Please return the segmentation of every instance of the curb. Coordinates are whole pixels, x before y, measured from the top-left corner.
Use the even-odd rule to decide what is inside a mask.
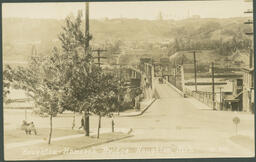
[[[114,139],[111,139],[103,142],[95,143],[90,144],[85,146],[75,148],[72,150],[79,150],[88,148],[101,145],[116,141],[117,141],[128,138],[133,136],[135,135],[128,135],[126,136]],[[66,152],[64,151],[62,151],[56,154],[48,155],[36,158],[36,160],[47,160],[49,158],[57,156],[62,155]]]
[[[96,146],[108,143],[121,140],[124,139],[134,136],[135,135],[128,135],[126,136],[114,139],[112,139],[99,143],[95,143],[85,146],[77,148],[74,149],[83,149]]]
[[[165,83],[172,88],[183,97],[186,98],[186,97],[185,93],[178,89],[173,85],[166,80],[164,78]]]
[[[121,115],[118,117],[133,117],[143,115],[146,110],[158,99],[153,99],[155,100],[151,100],[153,101],[148,105],[140,112],[138,114],[128,115]]]
[[[210,110],[214,111],[213,108],[212,108],[206,104],[200,101],[193,97],[189,96],[188,98],[187,96],[187,99],[190,103],[196,107],[197,108],[196,109],[201,110],[207,110],[212,111]],[[198,108],[197,109],[198,105],[195,105],[197,104],[191,101],[189,101],[189,99],[192,100],[190,99],[195,100],[206,107],[208,108]]]
[[[142,111],[139,115],[145,114],[143,113],[157,100],[158,99],[154,98],[154,100]]]

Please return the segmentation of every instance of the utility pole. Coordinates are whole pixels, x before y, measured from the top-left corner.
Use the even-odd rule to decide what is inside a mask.
[[[249,68],[252,68],[253,63],[252,59],[253,61],[253,51],[254,50],[250,49],[250,53],[249,62]]]
[[[175,60],[174,62],[175,66],[174,71],[174,84],[176,87],[176,76],[177,71],[176,67],[177,69],[176,62]]]
[[[156,76],[155,73],[156,73],[155,68],[156,70],[156,65],[153,61],[153,67],[154,71],[153,69],[154,74],[154,78]]]
[[[212,68],[211,66],[212,76],[212,98],[213,110],[217,110],[215,108],[215,89],[214,76],[214,62],[212,62]]]
[[[221,91],[222,87],[219,87],[220,91],[219,94],[220,92],[220,109],[221,111],[223,107],[222,104],[222,92]]]
[[[115,64],[113,65],[118,65],[119,67],[119,87],[121,90],[121,75],[122,73],[121,68],[121,64]],[[119,90],[118,100],[120,103],[121,98],[120,93],[121,93]],[[120,106],[118,106],[118,117],[120,114]]]
[[[181,88],[183,93],[184,91],[185,92],[185,80],[184,82],[185,78],[184,80],[184,70],[183,63],[180,68],[181,76],[181,83],[182,87]],[[184,97],[185,99],[185,96],[186,98],[185,93],[184,94],[183,98]]]
[[[193,54],[194,58],[194,72],[195,86],[195,92],[197,92],[197,71],[196,58],[196,54],[194,50]]]
[[[100,68],[101,63],[102,65],[101,61],[101,57],[103,59],[107,57],[100,56],[102,51],[103,52],[107,51],[108,50],[100,49],[96,49],[98,50],[93,50],[91,51],[96,51],[98,56],[97,57],[93,57],[93,58],[97,58],[98,62],[94,64],[98,64]]]
[[[121,65],[119,63],[119,90],[121,90],[121,85],[122,87],[121,82],[121,71],[122,73],[121,69]],[[121,92],[122,91],[119,91],[118,100],[120,104],[121,102],[121,94],[120,96]],[[118,106],[118,117],[120,114],[120,106]]]
[[[85,22],[85,37],[86,35],[85,46],[86,50],[88,50],[89,46],[90,37],[89,30],[89,2],[86,2],[86,7]]]
[[[155,66],[153,58],[151,58],[152,63],[151,70],[151,75],[152,89],[154,93],[155,86],[154,82],[155,76]],[[168,80],[169,80],[169,79],[168,78]]]
[[[250,54],[249,52],[249,68],[252,68],[253,52],[252,47],[249,49]],[[249,19],[248,21],[244,22],[244,24],[251,25],[253,25],[253,20],[251,20]],[[252,10],[248,10],[243,13],[247,14],[253,14],[253,11]],[[252,32],[246,32],[245,34],[250,36],[251,35],[255,34]]]
[[[163,79],[163,70],[164,70],[162,65],[160,65],[161,72],[161,76]]]
[[[228,71],[230,68],[230,62],[233,61],[229,59],[227,55],[224,61],[226,62],[226,67]]]
[[[85,15],[85,55],[87,55],[87,52],[89,48],[90,35],[89,34],[89,2],[86,2],[85,5],[86,5],[85,8],[86,8]],[[90,127],[89,122],[89,109],[88,109],[84,111],[84,118],[85,116],[84,125],[85,135],[88,136],[90,135],[89,130],[90,130],[89,125]]]
[[[254,70],[253,72],[249,74],[251,79],[251,85],[247,85],[251,88],[248,90],[249,96],[248,94],[249,107],[250,112],[252,109],[252,95],[253,91],[252,90],[254,87],[253,83],[254,75],[253,76]],[[253,53],[253,38],[252,40],[252,44],[250,48],[249,46],[249,69],[250,71],[253,66],[253,56],[254,58]],[[253,9],[249,9],[243,13],[247,14],[252,14],[254,15]],[[246,22],[244,22],[244,24],[253,25],[253,20],[249,20]],[[255,35],[254,34],[253,30],[252,32],[246,32],[245,34],[249,36]]]

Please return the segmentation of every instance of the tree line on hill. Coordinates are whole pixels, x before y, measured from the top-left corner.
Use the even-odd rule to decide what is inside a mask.
[[[102,43],[111,48],[108,54],[110,55],[115,52],[119,54],[123,47],[127,47],[129,53],[129,49],[139,48],[146,50],[143,54],[148,53],[153,50],[160,53],[163,52],[155,46],[162,43],[161,47],[166,47],[169,56],[179,50],[198,49],[214,49],[221,55],[229,55],[231,51],[245,49],[251,44],[250,38],[244,36],[244,32],[252,30],[252,27],[243,23],[247,18],[208,19],[187,19],[178,21],[170,20],[164,20],[160,21],[150,20],[128,19],[123,18],[121,19],[91,20],[91,33],[94,35],[92,41],[96,43]],[[49,53],[48,47],[58,46],[60,44],[57,39],[61,26],[65,22],[62,20],[45,20],[29,19],[9,18],[7,19],[3,19],[3,47],[5,59],[6,58],[13,56],[12,59],[20,55],[30,55],[31,51],[31,44],[35,41],[39,41],[38,53]],[[81,24],[81,28],[84,29],[84,23],[82,20]],[[169,43],[165,43],[163,42],[169,39]],[[19,43],[19,41],[24,43],[25,44]],[[135,44],[131,42],[136,42]]]

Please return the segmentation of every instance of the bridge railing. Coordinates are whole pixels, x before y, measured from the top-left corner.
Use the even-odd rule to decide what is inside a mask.
[[[188,96],[190,96],[205,104],[210,107],[213,108],[213,103],[215,108],[215,109],[220,110],[221,110],[223,105],[221,104],[223,103],[218,102],[214,101],[216,102],[213,102],[212,97],[212,92],[197,91],[197,92],[189,90],[188,88],[185,88],[185,94]],[[215,94],[216,96],[216,93]]]
[[[170,75],[168,78],[168,82],[177,88],[181,91],[183,91],[182,87],[181,76],[176,75],[178,76],[175,77],[174,75]]]
[[[165,79],[163,79],[165,84],[166,84],[176,91],[177,93],[184,97],[186,97],[185,93],[181,90],[179,89],[167,80]]]

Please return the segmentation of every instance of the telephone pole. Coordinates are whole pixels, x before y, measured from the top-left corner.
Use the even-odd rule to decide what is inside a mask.
[[[222,87],[219,87],[220,91],[219,94],[220,92],[220,97],[219,95],[220,99],[220,109],[221,111],[223,107],[222,102],[222,92],[221,91]]]
[[[197,92],[197,71],[196,58],[196,54],[194,50],[193,54],[194,58],[194,72],[195,86],[195,92]]]
[[[115,65],[119,66],[119,88],[121,89],[122,84],[121,86],[121,79],[122,81],[121,76],[121,72],[122,74],[121,68],[121,64],[112,64]],[[121,95],[121,91],[119,91],[118,98],[119,103],[121,99],[120,93]],[[118,106],[118,117],[120,114],[120,106]],[[118,75],[118,74],[117,73],[117,75]]]
[[[252,47],[249,47],[249,68],[253,68],[252,67],[253,62],[252,64],[253,60],[252,62],[253,58],[253,51]],[[251,20],[249,19],[248,21],[244,22],[244,24],[251,25],[253,25],[253,20]],[[248,14],[253,14],[253,11],[249,9],[250,10],[248,10],[243,13]],[[246,32],[245,34],[250,36],[254,34],[254,32]]]
[[[85,55],[86,55],[89,48],[90,35],[89,34],[89,2],[86,2],[85,5],[85,10],[86,8],[85,13]],[[85,117],[84,121],[84,125],[85,135],[88,136],[89,136],[89,129],[90,131],[89,125],[90,127],[89,122],[89,109],[88,109],[84,111],[84,117]]]
[[[212,62],[211,70],[212,72],[212,98],[213,110],[217,110],[215,108],[215,89],[214,76],[214,62]]]
[[[100,66],[102,63],[101,64],[101,59],[105,59],[107,57],[100,56],[102,51],[103,52],[107,51],[108,50],[100,49],[101,48],[94,50],[91,51],[96,52],[97,52],[97,57],[93,57],[93,58],[97,58],[98,62],[94,64],[98,64],[99,66],[100,68]]]
[[[90,42],[89,33],[89,4],[90,3],[86,2],[86,14],[87,12],[86,17],[86,40],[85,45],[87,51],[89,47],[89,40]],[[90,128],[89,123],[89,109],[85,111],[85,121],[84,119],[85,124],[84,125],[86,136],[89,136],[89,129],[90,131],[89,126]],[[97,51],[98,55],[99,56],[94,58],[98,58],[98,63],[95,63],[99,65],[99,68],[101,64],[100,60],[101,58],[105,58],[107,57],[102,57],[100,56],[100,52],[105,51],[107,50],[103,50],[100,49],[96,50],[91,50],[93,51]]]
[[[89,31],[89,2],[86,2],[86,7],[85,22],[85,39],[86,37],[85,43],[85,47],[87,51],[89,47],[90,36]]]
[[[176,79],[177,68],[176,70],[177,67],[175,59],[174,62],[174,67],[175,65],[174,72],[174,86],[176,86],[176,82],[177,78]]]
[[[251,88],[248,91],[249,95],[248,96],[249,106],[249,110],[252,110],[252,95],[253,91],[252,91],[254,88],[253,82],[254,76],[254,72],[253,72],[249,74],[251,79],[251,85],[247,85]],[[253,52],[254,54],[253,47],[253,37],[251,38],[252,40],[251,47],[249,47],[249,70],[254,67],[253,64],[254,55]],[[253,9],[249,9],[243,13],[247,14],[252,14],[254,15]],[[253,25],[253,20],[249,20],[246,22],[244,22],[244,24],[251,25]],[[252,32],[246,32],[245,34],[249,36],[253,36],[254,34],[253,30]]]

